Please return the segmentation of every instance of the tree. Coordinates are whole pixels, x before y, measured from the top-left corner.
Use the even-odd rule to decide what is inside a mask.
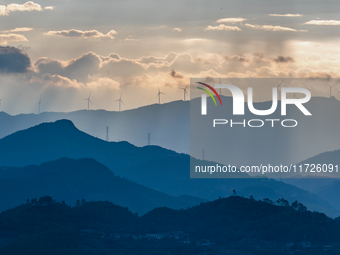
[[[263,201],[270,204],[274,204],[274,202],[268,198],[264,198]]]
[[[236,190],[234,188],[232,192],[234,197],[235,195],[236,197]]]
[[[289,202],[283,198],[279,198],[281,199],[276,200],[276,204],[280,205],[281,206],[289,206]]]
[[[52,197],[48,196],[43,196],[45,197],[40,197],[39,200],[40,205],[41,204],[45,203],[49,204],[53,202],[53,201]]]
[[[80,206],[80,200],[78,198],[76,201],[76,206]]]
[[[250,195],[249,199],[252,201],[254,201],[255,200],[253,196],[254,195]]]
[[[296,199],[293,203],[292,201],[291,207],[295,209],[297,209],[299,205],[299,203]]]
[[[86,202],[87,201],[83,198],[81,201],[81,203],[83,206]]]

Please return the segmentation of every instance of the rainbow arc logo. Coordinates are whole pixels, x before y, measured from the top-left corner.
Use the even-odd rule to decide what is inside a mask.
[[[221,105],[222,107],[222,102],[220,97],[216,91],[213,87],[207,84],[201,82],[197,82],[197,83],[202,85],[210,89],[217,97],[218,98]],[[217,106],[216,100],[215,99],[213,95],[210,91],[206,89],[201,87],[197,87],[197,88],[202,90],[206,92],[213,100],[216,106]]]

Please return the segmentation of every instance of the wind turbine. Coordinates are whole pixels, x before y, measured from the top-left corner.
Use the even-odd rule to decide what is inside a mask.
[[[280,92],[279,88],[284,81],[283,79],[280,84],[277,86],[278,92],[279,95],[280,93]]]
[[[89,105],[90,101],[92,105],[93,104],[91,100],[90,99],[91,93],[90,93],[88,98],[83,99],[88,101],[88,109],[86,110],[89,110]]]
[[[184,102],[186,98],[185,97],[187,93],[187,89],[188,85],[184,88],[180,88],[184,90]]]
[[[120,97],[118,100],[115,100],[119,102],[119,111],[121,111],[121,103],[124,105],[123,101],[121,100],[122,96],[122,93]]]
[[[158,93],[156,97],[160,98],[159,99],[159,105],[160,103],[161,94],[162,94],[166,95],[160,91],[158,86]]]
[[[39,106],[39,115],[41,112],[41,106],[43,106],[43,104],[41,102],[41,96],[38,104]]]
[[[332,89],[335,85],[336,87],[336,84],[335,84],[332,86],[329,85],[330,89],[330,96],[331,98]]]
[[[221,92],[221,87],[219,91],[220,93],[218,94],[222,95]],[[221,79],[219,77],[219,81],[221,85]]]
[[[0,107],[1,105],[2,99],[0,99]]]

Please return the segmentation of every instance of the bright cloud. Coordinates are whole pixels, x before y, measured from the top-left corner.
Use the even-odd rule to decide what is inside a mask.
[[[52,6],[47,6],[43,8],[46,10],[53,10],[55,8]]]
[[[183,30],[180,28],[173,28],[172,31],[182,32],[181,31]]]
[[[45,33],[47,35],[59,36],[68,37],[74,37],[93,38],[105,38],[114,39],[114,36],[112,36],[118,33],[114,30],[112,30],[105,34],[96,30],[91,30],[85,31],[73,29],[69,29],[71,30],[52,31]]]
[[[255,29],[269,31],[276,31],[274,32],[281,31],[285,31],[298,32],[298,31],[302,32],[302,30],[297,30],[292,28],[279,26],[267,25],[259,25],[245,24],[245,26]],[[303,31],[305,31],[304,29]]]
[[[223,24],[218,25],[220,26],[209,26],[204,30],[218,30],[222,31],[220,30],[231,31],[241,31],[241,29],[239,27],[235,26],[227,26]]]
[[[282,17],[301,17],[304,15],[300,14],[269,14],[269,16]]]
[[[30,83],[38,83],[51,85],[59,87],[69,87],[80,88],[84,87],[84,84],[75,80],[76,79],[70,79],[66,77],[61,76],[57,74],[52,75],[50,74],[44,74],[43,76],[39,77],[33,76],[30,81]]]
[[[23,4],[15,4],[13,3],[6,6],[7,5],[0,5],[0,16],[5,16],[9,15],[10,12],[19,11],[23,12],[24,11],[41,11],[43,10],[41,6],[38,4],[31,1],[29,1]]]
[[[242,18],[223,18],[218,20],[215,22],[220,23],[233,23],[242,22],[248,19]]]
[[[26,27],[19,27],[21,28],[17,28],[9,30],[3,31],[7,33],[8,32],[26,32],[34,30],[32,29],[34,28]]]
[[[8,42],[13,42],[24,41],[28,41],[28,39],[22,35],[18,34],[0,34],[0,44],[8,44]]]
[[[340,25],[340,20],[311,20],[305,23],[303,24],[310,25]]]

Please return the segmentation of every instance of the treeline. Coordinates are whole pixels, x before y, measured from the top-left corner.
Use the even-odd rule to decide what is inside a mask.
[[[267,199],[258,202],[253,198],[242,198],[235,194],[227,198],[222,198],[193,207],[187,209],[177,210],[166,208],[157,208],[140,217],[128,209],[108,202],[87,202],[83,199],[77,201],[77,206],[73,207],[57,202],[50,197],[44,197],[37,199],[28,199],[26,204],[8,210],[0,214],[0,238],[4,247],[0,249],[0,254],[29,254],[31,253],[11,253],[11,251],[18,252],[19,247],[24,250],[32,250],[31,254],[54,254],[45,250],[57,245],[59,249],[64,249],[64,253],[55,254],[92,254],[106,254],[103,250],[120,251],[115,254],[141,254],[126,251],[122,245],[127,242],[137,250],[144,249],[150,251],[144,254],[151,254],[151,246],[164,247],[164,254],[181,254],[182,249],[187,251],[187,254],[201,254],[197,249],[205,254],[214,254],[218,251],[239,250],[253,254],[266,254],[285,247],[286,243],[299,243],[307,241],[319,247],[323,245],[340,245],[340,224],[339,219],[332,219],[321,213],[308,211],[303,205],[296,201],[291,204],[283,198],[274,202]],[[135,240],[134,236],[151,236],[155,234],[175,233],[182,232],[187,236],[185,243],[164,238],[160,240]],[[119,235],[129,237],[117,240],[113,237]],[[177,253],[170,247],[176,247],[180,250]],[[42,242],[42,246],[35,246]]]

